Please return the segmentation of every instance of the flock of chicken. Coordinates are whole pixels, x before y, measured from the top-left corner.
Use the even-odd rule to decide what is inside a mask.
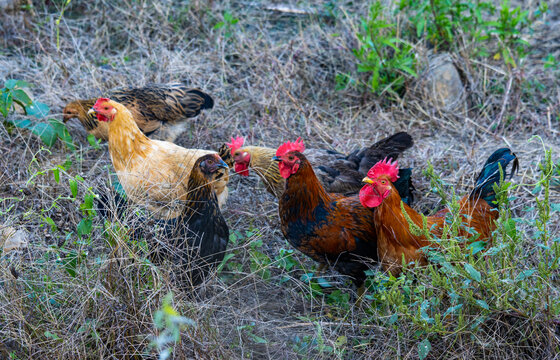
[[[364,290],[365,271],[376,263],[395,275],[402,271],[402,265],[410,263],[427,264],[425,247],[438,248],[438,242],[427,237],[440,237],[449,212],[447,208],[425,219],[409,206],[413,200],[410,169],[399,169],[396,158],[414,144],[412,139],[405,131],[395,134],[368,147],[346,154],[320,149],[306,149],[302,140],[282,144],[277,149],[245,145],[242,137],[233,138],[216,151],[183,148],[171,142],[186,124],[185,120],[213,107],[213,98],[199,90],[186,88],[182,83],[113,91],[105,98],[73,101],[64,108],[64,120],[77,117],[90,134],[108,141],[110,156],[128,203],[142,206],[144,216],[153,219],[160,230],[155,237],[146,239],[155,254],[179,263],[191,284],[198,284],[224,258],[229,238],[229,229],[221,211],[227,199],[230,168],[243,177],[254,172],[262,179],[267,190],[279,200],[279,214],[282,232],[291,245],[323,266],[330,266],[353,280],[360,296]],[[502,147],[489,157],[476,181],[474,189],[460,200],[461,222],[459,232],[465,245],[474,241],[490,241],[498,215],[494,185],[500,181],[501,174],[512,163],[511,176],[518,169],[518,160],[511,150]],[[412,231],[409,221],[426,231]],[[155,248],[154,244],[165,244],[164,249]],[[162,137],[170,141],[154,140]]]

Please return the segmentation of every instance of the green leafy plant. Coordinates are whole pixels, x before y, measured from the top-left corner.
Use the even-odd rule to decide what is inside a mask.
[[[560,68],[560,61],[556,59],[554,55],[550,54],[544,59],[544,63],[543,65],[544,69],[548,69],[559,70]]]
[[[528,10],[523,11],[520,6],[511,9],[509,0],[503,0],[499,12],[499,17],[494,21],[487,22],[488,28],[488,34],[492,35],[496,35],[499,40],[499,48],[494,57],[496,59],[503,58],[505,63],[513,67],[517,67],[517,59],[527,57],[529,44],[522,36],[522,31],[530,27],[531,23],[539,16],[547,10],[547,5],[544,1],[540,6],[536,14],[532,19]]]
[[[410,25],[414,27],[414,34],[418,39],[425,38],[437,48],[444,50],[456,50],[469,45],[471,43],[477,44],[484,36],[483,30],[485,22],[484,17],[493,14],[495,9],[492,3],[488,1],[484,1],[434,0],[417,1],[411,0],[402,0],[399,4],[399,11],[405,13],[409,19]],[[467,37],[462,36],[465,33]],[[468,43],[464,43],[465,39]]]
[[[234,27],[239,21],[239,19],[234,17],[232,13],[226,10],[223,14],[223,21],[220,21],[214,25],[213,29],[222,31],[223,33],[224,38],[228,39],[232,37],[234,29]]]
[[[262,277],[265,281],[271,278],[270,266],[272,261],[261,249],[263,245],[262,236],[254,229],[249,229],[246,233],[248,239],[253,238],[249,245],[250,245],[249,253],[251,258],[250,261],[250,269],[252,273],[255,273]]]
[[[255,322],[251,322],[251,323],[244,325],[238,326],[236,330],[241,331],[246,334],[249,339],[255,343],[260,344],[267,344],[268,342],[265,338],[255,335],[254,332]]]
[[[519,7],[511,8],[509,0],[503,0],[500,7],[496,8],[492,1],[432,0],[417,1],[411,0],[402,0],[399,4],[399,12],[404,13],[413,29],[412,34],[417,39],[425,38],[437,48],[446,51],[452,51],[463,52],[466,48],[471,56],[487,56],[491,54],[488,49],[490,40],[495,36],[498,40],[498,49],[492,51],[494,59],[503,59],[506,64],[513,67],[517,67],[518,60],[527,56],[529,43],[523,39],[522,34],[526,29],[530,31],[533,21],[547,11],[547,6],[545,2],[540,3],[538,9],[532,13]]]
[[[356,34],[360,46],[352,51],[358,61],[357,71],[367,74],[366,87],[373,92],[379,95],[387,93],[397,98],[404,88],[406,80],[416,76],[415,68],[416,64],[415,56],[412,50],[412,46],[399,38],[396,26],[385,19],[383,12],[383,7],[380,1],[376,1],[370,6],[367,18],[361,20],[360,31]],[[337,80],[337,87],[349,82],[349,80],[341,75]]]
[[[462,225],[459,198],[453,192],[445,199],[450,212],[443,225],[443,234],[439,239],[430,234],[425,222],[421,228],[409,221],[411,233],[424,235],[439,245],[436,250],[424,249],[430,261],[429,266],[408,268],[397,278],[368,272],[367,286],[376,290],[367,295],[376,314],[387,314],[383,324],[392,326],[405,322],[413,326],[419,358],[429,358],[433,349],[430,341],[437,335],[467,332],[474,335],[498,314],[513,318],[530,320],[537,329],[556,320],[560,313],[560,303],[555,295],[554,278],[560,266],[560,243],[550,231],[554,212],[560,210],[560,205],[553,203],[549,193],[550,183],[555,171],[550,150],[545,150],[545,159],[541,165],[541,177],[535,185],[535,207],[527,211],[537,211],[537,217],[529,219],[513,217],[510,194],[518,186],[504,180],[504,173],[501,168],[501,180],[494,188],[498,216],[492,242],[488,244],[473,240],[476,234],[468,239],[459,236]],[[430,166],[427,172],[435,193],[444,194],[443,185]],[[530,261],[526,252],[538,254],[538,262]],[[520,229],[519,223],[531,224],[529,228]],[[533,237],[535,245],[529,245],[527,239]]]
[[[173,346],[180,341],[181,330],[187,327],[195,327],[196,325],[193,320],[180,315],[172,306],[173,299],[173,295],[170,291],[163,299],[162,307],[154,314],[153,322],[159,331],[159,335],[153,338],[149,346],[156,349],[159,355],[159,359],[162,360],[168,359],[172,354]]]
[[[64,124],[60,121],[52,118],[45,120],[50,110],[49,106],[41,102],[33,101],[25,90],[32,85],[22,80],[7,80],[0,92],[0,112],[4,118],[4,122],[18,128],[27,129],[40,137],[44,144],[50,147],[54,145],[59,137],[70,150],[74,151],[75,147],[72,141],[72,138]],[[22,119],[15,120],[9,119],[9,115],[15,104],[21,106],[27,115],[33,116],[36,120]]]

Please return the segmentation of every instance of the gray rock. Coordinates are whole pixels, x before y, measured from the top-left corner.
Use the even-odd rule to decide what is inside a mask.
[[[466,110],[466,92],[458,72],[450,55],[445,53],[429,56],[427,68],[421,73],[418,79],[414,90],[423,100],[428,102],[439,110],[447,112],[457,112],[464,113]]]

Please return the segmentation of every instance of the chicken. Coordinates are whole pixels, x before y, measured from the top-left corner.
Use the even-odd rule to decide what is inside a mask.
[[[361,180],[375,163],[387,156],[396,158],[405,150],[413,146],[413,141],[410,135],[405,132],[399,132],[374,144],[369,147],[358,150],[346,155],[331,150],[317,149],[306,149],[306,157],[314,168],[317,177],[327,192],[346,194],[358,193],[362,185]],[[234,172],[247,177],[252,169],[263,181],[269,193],[279,198],[285,189],[285,180],[281,177],[277,166],[271,159],[277,150],[269,148],[256,146],[243,146],[245,140],[241,137],[233,138],[228,146],[232,155],[228,156],[226,149],[222,148],[219,153],[224,157],[230,157],[234,163]],[[398,185],[404,198],[412,202],[412,186],[410,181],[401,181]],[[410,179],[410,170],[404,169],[401,177]],[[409,173],[408,178],[403,172]]]
[[[172,84],[155,84],[140,88],[127,88],[114,90],[109,93],[109,97],[127,107],[131,112],[139,128],[147,135],[155,139],[163,139],[169,141],[174,141],[178,134],[185,130],[185,119],[197,116],[204,109],[211,109],[214,104],[213,99],[207,94],[197,89],[190,89],[179,83]],[[76,117],[89,133],[100,139],[108,140],[109,127],[107,123],[99,122],[94,114],[88,114],[88,110],[93,106],[97,98],[84,100],[76,100],[67,104],[63,111],[63,118],[64,122]]]
[[[155,230],[156,235],[148,239],[148,243],[153,251],[151,258],[159,262],[164,258],[169,258],[180,266],[179,275],[189,285],[196,285],[202,282],[209,272],[223,260],[229,239],[229,230],[226,222],[220,210],[215,190],[213,185],[220,174],[220,170],[229,168],[216,153],[198,157],[189,175],[189,191],[186,195],[184,210],[179,217],[169,220],[158,220],[154,223],[162,230]]]
[[[360,192],[360,200],[364,207],[375,209],[373,223],[375,225],[378,244],[378,255],[383,268],[396,276],[401,272],[403,255],[406,263],[415,262],[422,265],[428,263],[425,255],[420,249],[427,246],[438,246],[422,235],[413,235],[409,229],[409,224],[401,210],[401,199],[393,184],[398,178],[398,166],[396,161],[392,162],[385,159],[373,166],[363,180],[366,184]],[[518,169],[518,160],[516,156],[510,149],[503,148],[494,152],[487,161],[478,177],[473,191],[460,200],[461,217],[462,224],[458,234],[469,241],[480,240],[490,242],[492,232],[496,227],[494,220],[498,218],[493,187],[500,179],[499,165],[505,171],[509,163],[513,161],[511,176]],[[427,228],[436,237],[441,237],[444,224],[449,210],[446,208],[427,218]],[[403,204],[405,211],[412,221],[419,227],[423,227],[422,217],[407,205]]]
[[[109,126],[109,152],[120,183],[129,199],[134,203],[144,205],[157,219],[171,219],[180,215],[189,189],[189,175],[197,159],[208,154],[216,154],[212,150],[186,149],[170,142],[151,140],[142,133],[135,122],[132,114],[124,105],[106,98],[99,98],[90,111],[96,114],[99,121],[108,122]],[[224,205],[228,195],[227,183],[229,179],[229,169],[221,169],[214,183],[220,207]]]
[[[360,296],[363,292],[363,286],[368,263],[377,262],[377,244],[375,228],[372,224],[372,212],[361,205],[358,195],[345,197],[344,195],[328,193],[320,183],[310,163],[302,152],[305,150],[303,142],[299,139],[294,142],[287,142],[279,147],[273,159],[278,162],[279,173],[286,182],[286,189],[279,198],[279,212],[282,233],[291,245],[309,257],[323,265],[331,265],[340,273],[350,276],[357,287]]]

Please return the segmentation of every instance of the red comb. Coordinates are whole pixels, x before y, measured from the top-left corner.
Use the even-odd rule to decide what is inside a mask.
[[[391,161],[392,159],[387,160],[387,157],[385,159],[377,163],[368,171],[367,175],[370,179],[374,179],[382,175],[388,175],[391,182],[395,182],[399,178],[398,174],[399,170],[397,161],[395,160],[392,164]]]
[[[96,102],[94,106],[94,108],[98,106],[102,103],[110,101],[110,99],[108,98],[101,98],[103,97],[99,98]]]
[[[302,153],[305,149],[305,146],[303,142],[299,136],[298,139],[294,142],[286,142],[283,144],[277,149],[276,156],[282,156],[287,153],[293,151],[298,151]]]
[[[232,153],[233,152],[234,152],[242,146],[243,146],[244,142],[244,138],[240,136],[239,136],[235,138],[232,137],[231,139],[231,143],[226,143],[230,148]]]

